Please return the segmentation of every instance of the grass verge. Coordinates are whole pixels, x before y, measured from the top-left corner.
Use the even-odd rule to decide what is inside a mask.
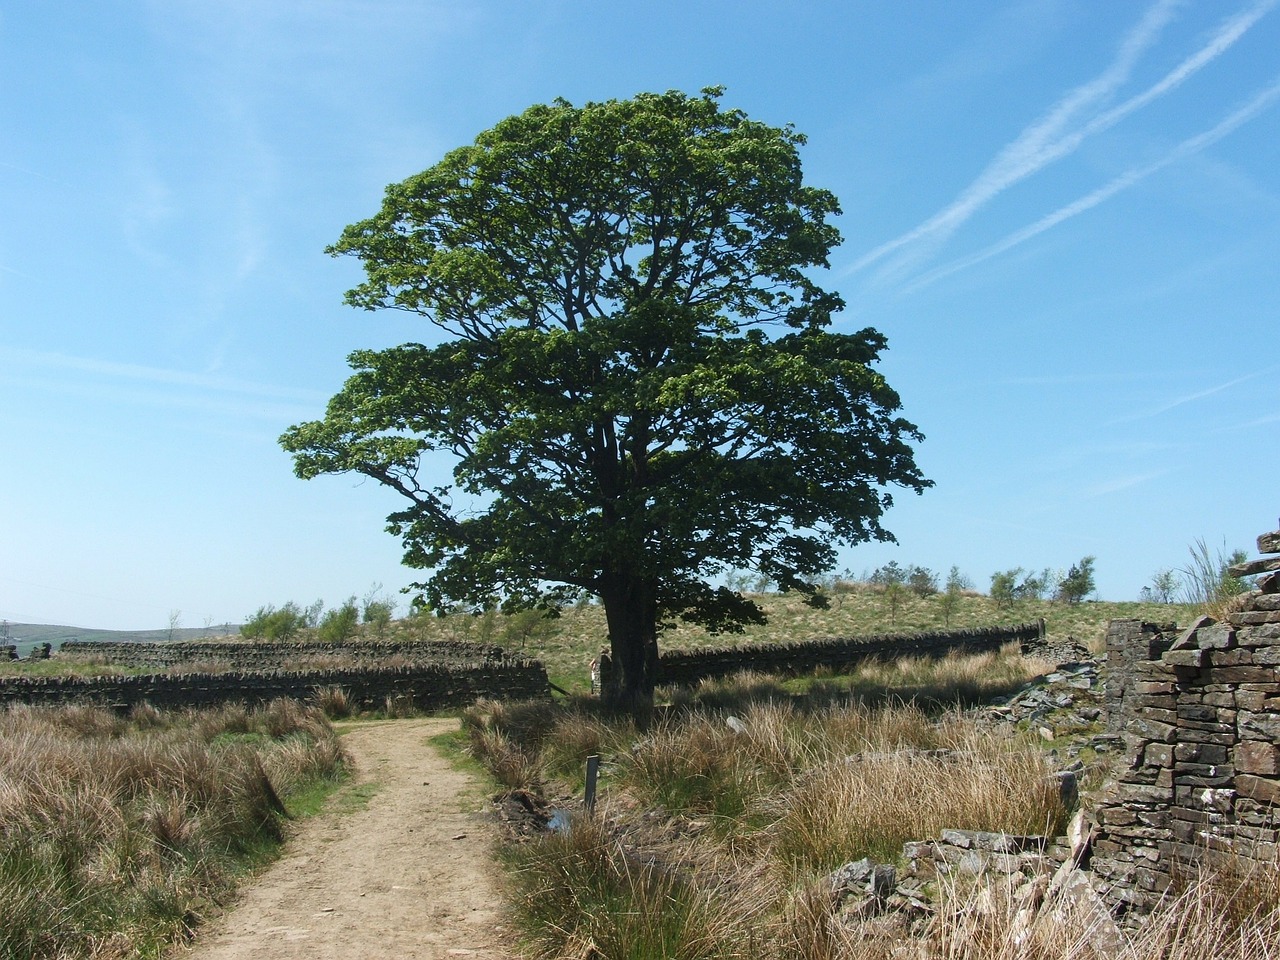
[[[83,957],[158,956],[167,946],[188,936],[198,922],[227,898],[238,878],[270,857],[283,839],[288,804],[305,810],[308,796],[341,778],[345,759],[335,733],[320,713],[286,700],[254,710],[231,706],[205,712],[162,712],[140,707],[125,717],[92,707],[40,708],[10,706],[0,717],[0,956],[66,960]]]

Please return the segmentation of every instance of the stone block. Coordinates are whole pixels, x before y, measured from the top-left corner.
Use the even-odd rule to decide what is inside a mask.
[[[1201,764],[1222,764],[1226,762],[1229,748],[1223,745],[1189,742],[1175,745],[1175,757],[1180,763],[1184,761]]]
[[[1280,776],[1280,745],[1271,742],[1255,741],[1242,741],[1236,747],[1234,753],[1234,764],[1237,771],[1241,773],[1268,776]]]
[[[1275,742],[1280,742],[1280,714],[1246,711],[1239,711],[1238,727],[1242,738]]]
[[[1174,693],[1176,689],[1175,683],[1164,681],[1139,680],[1134,682],[1133,687],[1134,692],[1141,695],[1169,695]]]
[[[1173,745],[1165,743],[1149,743],[1143,752],[1143,761],[1147,766],[1164,767],[1169,767],[1173,765],[1174,752]]]
[[[1170,723],[1151,721],[1139,719],[1131,723],[1130,728],[1131,732],[1149,741],[1173,744],[1177,739],[1177,727]]]
[[[1273,611],[1280,610],[1280,593],[1274,594],[1259,594],[1253,597],[1251,604],[1254,610],[1269,611]]]
[[[1230,625],[1218,623],[1201,628],[1197,633],[1198,646],[1203,649],[1220,650],[1227,650],[1236,647],[1236,632]]]
[[[1251,611],[1243,611],[1230,615],[1229,619],[1232,624],[1238,627],[1273,624],[1280,624],[1280,610],[1253,610]]]
[[[1201,668],[1204,664],[1206,658],[1205,651],[1198,648],[1188,648],[1184,649],[1171,649],[1162,656],[1161,660],[1164,664],[1175,667],[1192,668]]]
[[[1224,683],[1244,683],[1248,682],[1261,683],[1276,682],[1276,671],[1265,666],[1258,666],[1259,660],[1259,654],[1256,650],[1253,656],[1255,666],[1239,666],[1215,668],[1211,671],[1214,681]]]
[[[1280,592],[1280,573],[1274,573],[1262,577],[1255,581],[1255,586],[1264,594],[1272,594]]]
[[[1205,693],[1201,698],[1203,703],[1216,707],[1234,710],[1236,706],[1235,694],[1233,690],[1225,692],[1221,692]]]
[[[1230,576],[1239,578],[1277,571],[1280,571],[1280,557],[1269,557],[1250,560],[1228,566],[1227,571]]]
[[[1209,652],[1209,665],[1213,668],[1227,666],[1249,665],[1253,663],[1251,648],[1237,648],[1231,649],[1213,650]]]
[[[1276,674],[1274,668],[1280,665],[1280,645],[1254,648],[1253,655],[1254,665],[1273,667],[1271,682],[1280,681],[1280,675]]]
[[[1257,537],[1257,548],[1259,553],[1266,554],[1275,554],[1280,553],[1280,531],[1274,531],[1261,534]]]
[[[1271,624],[1267,625],[1258,625],[1242,628],[1237,635],[1237,641],[1239,645],[1252,647],[1273,645],[1280,641],[1280,625]]]
[[[1235,777],[1236,789],[1240,795],[1262,803],[1274,805],[1280,805],[1280,780],[1261,777],[1249,774],[1240,774]]]
[[[1134,825],[1138,823],[1138,813],[1125,807],[1117,806],[1111,806],[1100,809],[1097,814],[1100,825],[1109,828],[1120,826]]]

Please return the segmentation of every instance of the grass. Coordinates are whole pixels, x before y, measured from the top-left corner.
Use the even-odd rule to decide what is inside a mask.
[[[694,960],[861,960],[865,958],[937,960],[1078,960],[1236,957],[1252,960],[1280,957],[1280,867],[1188,878],[1181,896],[1163,906],[1135,936],[1119,942],[1098,937],[1098,915],[1065,903],[1030,912],[1010,888],[936,881],[936,914],[913,924],[895,915],[867,921],[842,920],[830,890],[829,873],[850,860],[896,861],[905,841],[933,838],[947,827],[1061,836],[1071,811],[1063,808],[1051,762],[1038,739],[978,722],[963,706],[1014,688],[1045,668],[1007,649],[998,655],[868,664],[850,676],[788,679],[746,674],[686,690],[661,691],[656,721],[644,731],[588,699],[574,697],[552,704],[481,704],[466,713],[462,730],[470,749],[503,783],[562,797],[579,794],[581,764],[590,752],[603,756],[600,807],[593,818],[562,800],[571,813],[569,829],[508,845],[503,851],[509,903],[530,955],[550,960],[679,957]]]
[[[67,959],[84,957],[157,956],[169,945],[186,937],[199,919],[227,899],[238,877],[270,856],[282,840],[287,805],[302,813],[320,785],[341,777],[345,756],[323,715],[286,700],[255,710],[229,706],[215,711],[180,713],[137,708],[126,718],[92,707],[42,708],[8,707],[0,719],[0,956]]]
[[[655,723],[644,732],[583,697],[555,704],[480,704],[463,718],[472,751],[505,787],[579,792],[578,772],[590,752],[603,758],[601,817],[574,816],[570,830],[509,847],[506,855],[512,902],[532,953],[545,957],[808,957],[841,955],[827,878],[840,864],[866,856],[892,862],[904,844],[956,826],[1021,833],[1059,832],[1067,820],[1046,758],[1035,741],[984,729],[958,711],[976,674],[990,673],[998,690],[1033,672],[1013,650],[1001,654],[898,665],[868,664],[858,676],[804,683],[751,675],[704,683],[693,691],[668,691]],[[875,698],[863,696],[878,681]]]

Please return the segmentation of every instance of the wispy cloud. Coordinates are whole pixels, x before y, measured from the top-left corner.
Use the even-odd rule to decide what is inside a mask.
[[[247,381],[199,373],[75,356],[62,353],[0,347],[0,361],[6,373],[6,378],[44,372],[39,382],[50,382],[47,372],[85,374],[118,384],[161,386],[173,387],[177,391],[190,391],[233,397],[284,400],[322,405],[328,397],[322,392]]]
[[[1122,42],[1113,60],[1097,77],[1071,91],[1004,148],[954,201],[918,226],[862,255],[845,272],[854,273],[896,254],[881,270],[880,279],[899,277],[929,256],[969,219],[1006,189],[1075,151],[1087,139],[1116,125],[1124,118],[1174,90],[1230,48],[1280,0],[1258,0],[1248,8],[1223,22],[1208,41],[1154,84],[1121,103],[1078,123],[1077,118],[1090,109],[1097,110],[1123,86],[1141,55],[1154,44],[1179,5],[1175,0],[1157,0]]]
[[[999,255],[1092,208],[1162,169],[1195,153],[1222,139],[1280,99],[1280,77],[1273,84],[1265,88],[1244,105],[1230,114],[1212,128],[1184,141],[1156,161],[1126,171],[1103,186],[1047,215],[979,252],[956,260],[923,274],[908,285],[907,290],[919,288]]]
[[[1185,395],[1151,408],[1107,421],[1107,426],[1152,418],[1187,404],[1209,397],[1256,378],[1270,371],[1259,371],[1201,390]]]
[[[1086,497],[1100,497],[1130,489],[1150,482],[1166,475],[1168,470],[1157,471],[1126,475],[1096,484],[1086,488],[1083,492]]]

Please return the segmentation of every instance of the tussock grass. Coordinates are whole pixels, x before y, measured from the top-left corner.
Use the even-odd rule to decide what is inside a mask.
[[[1068,817],[1040,743],[977,722],[956,705],[1013,688],[1042,669],[1006,649],[1002,654],[865,665],[855,676],[786,681],[750,674],[665,693],[654,723],[644,731],[584,700],[535,705],[481,704],[466,717],[474,754],[492,767],[519,753],[522,784],[560,791],[584,755],[596,751],[605,758],[601,805],[594,818],[575,812],[568,829],[512,845],[504,854],[513,913],[533,955],[546,958],[761,958],[765,960],[1047,960],[1280,958],[1280,868],[1242,878],[1223,874],[1195,878],[1134,935],[1104,937],[1099,915],[1062,901],[1036,913],[1008,887],[938,879],[938,913],[913,925],[899,914],[858,922],[840,916],[828,874],[849,860],[896,861],[905,841],[931,838],[948,828],[1059,835]]]
[[[262,858],[281,840],[285,810],[281,798],[316,781],[339,776],[344,758],[335,735],[319,713],[282,701],[258,710],[230,707],[203,713],[163,713],[147,707],[136,707],[127,718],[93,707],[43,708],[12,706],[0,713],[0,956],[47,958],[156,955],[164,944],[183,938],[209,909],[226,897],[237,875]]]

